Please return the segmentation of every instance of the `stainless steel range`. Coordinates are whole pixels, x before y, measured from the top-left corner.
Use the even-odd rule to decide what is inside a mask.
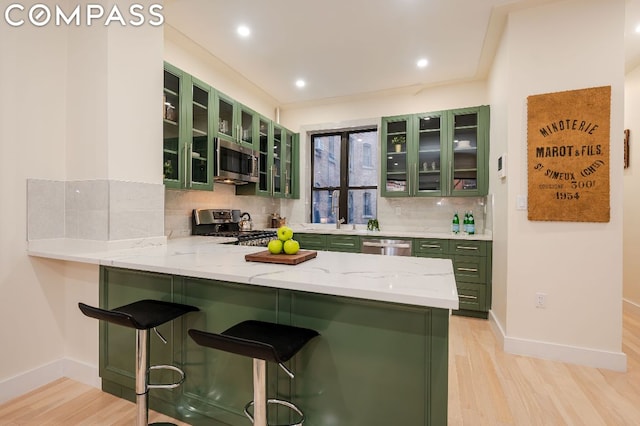
[[[231,244],[266,247],[270,240],[277,238],[277,232],[274,230],[240,230],[241,217],[245,214],[239,210],[229,209],[194,209],[192,216],[192,235],[227,237],[236,238],[237,242]]]

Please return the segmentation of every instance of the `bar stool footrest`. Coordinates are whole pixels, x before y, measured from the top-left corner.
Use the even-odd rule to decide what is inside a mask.
[[[149,367],[148,371],[155,370],[171,370],[177,372],[180,376],[179,381],[172,383],[148,384],[146,389],[171,389],[176,388],[182,384],[185,380],[186,375],[183,370],[175,366],[171,365],[155,365]]]
[[[284,406],[296,412],[300,417],[299,421],[295,423],[291,423],[274,425],[267,425],[270,426],[302,426],[305,419],[304,415],[300,409],[292,403],[288,401],[276,399],[268,399],[267,402],[269,404],[275,404]],[[252,424],[255,420],[249,411],[249,408],[255,403],[252,401],[247,403],[244,409],[245,415],[251,420]]]

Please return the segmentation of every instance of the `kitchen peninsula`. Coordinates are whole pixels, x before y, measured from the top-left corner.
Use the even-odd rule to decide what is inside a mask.
[[[183,366],[187,374],[187,381],[178,389],[152,391],[151,407],[194,424],[215,420],[224,424],[246,424],[242,409],[252,397],[250,361],[230,354],[202,350],[186,337],[186,328],[198,328],[218,332],[244,319],[257,319],[313,328],[321,334],[291,362],[296,378],[290,382],[274,365],[270,373],[269,393],[291,399],[305,411],[307,425],[359,424],[365,425],[390,424],[439,425],[447,423],[448,332],[449,310],[459,306],[451,260],[413,257],[388,257],[354,253],[319,252],[317,257],[296,266],[246,262],[244,256],[265,248],[223,245],[220,238],[191,237],[153,246],[115,250],[95,249],[67,240],[44,240],[30,243],[29,255],[100,265],[100,306],[110,308],[142,298],[154,298],[196,305],[201,311],[161,328],[170,338],[170,345],[163,347],[157,338],[151,343],[152,364],[173,363]],[[130,399],[133,395],[133,334],[130,330],[102,324],[100,328],[100,374],[104,391]]]

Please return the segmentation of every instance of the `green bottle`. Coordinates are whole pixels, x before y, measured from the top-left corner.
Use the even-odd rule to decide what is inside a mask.
[[[468,233],[469,229],[469,212],[465,211],[465,213],[463,221],[463,233]]]
[[[469,212],[468,225],[468,229],[467,233],[470,235],[476,234],[475,233],[475,223],[472,211]]]
[[[460,231],[460,224],[459,217],[457,211],[455,211],[452,222],[452,231],[454,234],[458,234]]]

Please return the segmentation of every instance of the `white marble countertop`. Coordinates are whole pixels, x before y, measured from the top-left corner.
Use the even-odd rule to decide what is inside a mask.
[[[360,225],[356,225],[355,231],[352,225],[342,225],[341,229],[337,229],[335,224],[293,224],[289,225],[295,233],[313,233],[339,235],[356,235],[373,238],[388,237],[421,238],[448,239],[475,240],[492,241],[492,234],[489,230],[484,233],[470,235],[462,233],[456,234],[440,229],[417,229],[408,231],[406,228],[386,228],[380,231],[367,231],[366,226]]]
[[[187,237],[160,242],[152,240],[132,243],[132,248],[112,247],[85,241],[63,239],[29,241],[28,253],[32,256],[193,277],[332,295],[447,309],[458,309],[458,298],[451,260],[414,257],[398,257],[353,253],[319,251],[317,257],[297,265],[288,265],[248,262],[243,258],[246,254],[263,251],[264,247],[252,247],[220,244],[228,239],[212,237]]]

